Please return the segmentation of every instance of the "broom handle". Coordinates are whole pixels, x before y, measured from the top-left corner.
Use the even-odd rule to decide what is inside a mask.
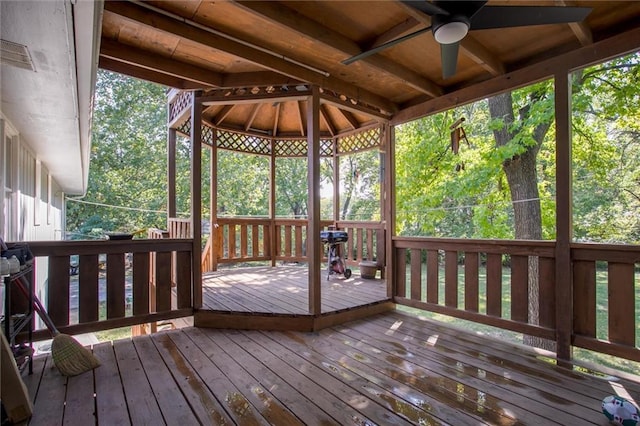
[[[45,324],[50,331],[54,336],[60,334],[38,297],[33,293],[33,307]],[[25,285],[27,285],[23,283],[24,277],[20,277],[16,282],[18,287],[25,297],[29,298],[29,294]]]

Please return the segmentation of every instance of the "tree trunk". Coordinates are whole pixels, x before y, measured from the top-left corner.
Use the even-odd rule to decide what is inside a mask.
[[[530,145],[521,153],[503,161],[502,167],[507,179],[509,186],[514,216],[515,239],[523,239],[538,240],[542,239],[542,221],[536,165],[537,154],[551,122],[537,124],[533,131],[533,137],[536,143]],[[494,130],[496,146],[501,147],[512,141],[518,131],[514,129],[515,117],[511,92],[489,98],[488,104],[492,119],[502,119],[504,123],[501,129]],[[528,270],[528,289],[529,301],[528,312],[529,322],[533,324],[539,324],[539,285],[538,258],[530,258]],[[523,343],[555,351],[554,342],[547,340],[525,335]],[[531,106],[520,109],[520,120],[526,119]],[[532,95],[531,102],[536,102],[536,95]]]

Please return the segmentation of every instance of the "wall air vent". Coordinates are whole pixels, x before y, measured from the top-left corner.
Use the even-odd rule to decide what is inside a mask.
[[[0,63],[10,65],[29,70],[36,71],[27,47],[23,45],[1,39],[0,40]]]

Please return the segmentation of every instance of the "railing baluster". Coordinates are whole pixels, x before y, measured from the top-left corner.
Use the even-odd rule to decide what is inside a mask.
[[[177,261],[176,266],[177,309],[188,308],[192,306],[192,293],[191,270],[191,252],[187,251],[178,251],[176,254]]]
[[[251,228],[252,251],[251,256],[254,257],[259,257],[260,255],[259,244],[260,241],[259,234],[260,225],[256,225],[254,224]]]
[[[445,251],[445,305],[451,307],[457,308],[458,302],[458,255],[457,251]]]
[[[634,270],[634,264],[630,263],[625,263],[609,262],[608,267],[608,285],[609,307],[608,329],[609,341],[630,346],[635,346],[635,322],[628,320],[635,317]]]
[[[528,256],[521,256],[511,255],[511,319],[513,320],[527,323],[529,318],[528,270]]]
[[[48,306],[48,313],[56,326],[63,326],[69,324],[69,279],[70,265],[69,256],[49,256],[48,277],[48,292],[47,296]]]
[[[438,250],[427,250],[427,302],[437,304],[439,300],[439,254]]]
[[[248,254],[248,228],[246,224],[241,224],[240,227],[240,257],[242,258],[246,258]]]
[[[156,311],[160,312],[171,311],[171,252],[156,252]]]
[[[229,224],[228,231],[228,259],[232,259],[236,258],[236,225],[234,224]]]
[[[502,255],[493,253],[489,253],[487,256],[486,279],[487,283],[486,287],[487,297],[487,315],[498,317],[502,317]]]
[[[125,317],[125,272],[124,253],[118,253],[116,254],[107,254],[107,319],[117,318]]]
[[[78,284],[79,298],[78,297],[79,319],[80,323],[96,321],[99,319],[99,281],[98,254],[84,255],[79,256]]]
[[[396,281],[395,279],[396,287],[396,296],[402,297],[406,297],[406,249],[397,249],[396,254]]]
[[[410,253],[411,267],[411,299],[416,300],[421,300],[422,294],[422,260],[421,262],[422,251],[419,249],[411,249]]]
[[[146,252],[133,253],[133,287],[132,291],[133,297],[133,315],[143,315],[149,313],[150,306],[149,299],[149,275],[150,255]]]
[[[555,328],[556,324],[556,309],[555,286],[555,260],[551,258],[539,257],[539,325],[550,328]]]
[[[478,312],[479,304],[479,257],[477,252],[465,252],[464,268],[465,280],[465,290],[464,294],[465,304],[465,310],[474,312]]]

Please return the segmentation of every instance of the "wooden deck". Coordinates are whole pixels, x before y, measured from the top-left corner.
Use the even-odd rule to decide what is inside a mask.
[[[308,314],[308,270],[306,266],[280,266],[276,267],[255,267],[224,269],[203,275],[203,310],[256,313],[268,313],[301,315]],[[378,279],[363,279],[356,270],[348,280],[339,275],[332,275],[328,281],[326,271],[322,271],[322,313],[332,312],[369,304],[383,300],[388,300],[385,280]]]
[[[71,378],[61,376],[47,357],[36,358],[33,375],[26,377],[27,386],[35,402],[35,412],[31,425],[52,424],[149,424],[190,425],[194,424],[285,425],[334,425],[448,424],[457,425],[490,424],[505,425],[608,424],[600,411],[602,398],[613,393],[640,401],[640,379],[586,374],[560,368],[517,346],[472,334],[397,312],[393,312],[312,333],[214,330],[189,327],[97,345],[92,349],[103,365],[92,372]]]

